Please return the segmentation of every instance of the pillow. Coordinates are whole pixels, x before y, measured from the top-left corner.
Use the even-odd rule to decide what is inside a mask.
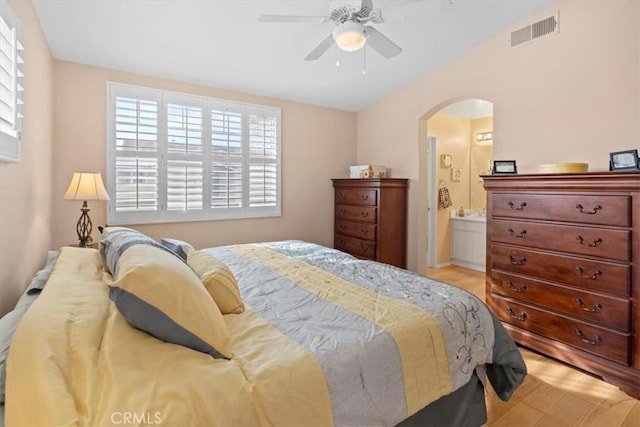
[[[162,238],[160,242],[164,246],[168,248],[178,255],[184,262],[187,262],[188,254],[195,248],[190,244],[181,240],[174,239],[168,238]]]
[[[130,245],[119,257],[115,281],[109,284],[109,295],[119,311],[131,325],[164,341],[184,346],[208,354],[216,358],[228,358],[229,337],[223,317],[215,303],[193,271],[173,254],[154,246],[143,243]]]
[[[244,311],[244,305],[240,295],[237,282],[233,274],[225,264],[204,250],[190,252],[187,263],[199,277],[204,285],[207,291],[215,301],[218,307],[223,314],[240,313]]]
[[[118,263],[120,258],[125,251],[132,246],[142,244],[152,246],[158,248],[167,252],[182,260],[180,256],[167,247],[162,245],[139,231],[124,227],[105,227],[99,243],[99,248],[105,269],[116,277],[118,273]]]

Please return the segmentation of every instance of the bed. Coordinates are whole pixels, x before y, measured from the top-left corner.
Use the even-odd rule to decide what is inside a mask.
[[[486,378],[501,398],[507,400],[524,379],[527,369],[517,348],[487,307],[467,291],[387,265],[358,259],[333,249],[297,240],[193,249],[187,245],[150,243],[146,237],[130,239],[126,243],[101,244],[101,250],[62,247],[45,287],[22,319],[12,340],[7,363],[6,425],[93,425],[138,424],[232,426],[274,425],[289,426],[481,425],[487,422],[484,395]],[[200,286],[181,283],[192,274]],[[178,335],[167,338],[167,330]]]

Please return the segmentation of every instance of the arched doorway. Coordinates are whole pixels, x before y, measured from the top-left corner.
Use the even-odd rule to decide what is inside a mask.
[[[419,204],[426,208],[426,220],[419,229],[426,231],[419,239],[419,256],[424,256],[424,267],[441,267],[451,263],[452,241],[451,215],[461,209],[470,214],[481,216],[486,206],[486,198],[480,175],[490,172],[493,136],[493,103],[477,98],[467,98],[450,100],[442,103],[423,116],[420,123],[421,141],[424,141],[424,147],[421,151],[420,176],[425,185],[420,197],[427,199]],[[441,187],[450,195],[451,205],[446,207],[440,204]],[[460,263],[458,256],[453,262]]]

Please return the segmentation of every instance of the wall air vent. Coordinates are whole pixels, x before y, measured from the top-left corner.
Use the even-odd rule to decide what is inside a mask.
[[[509,42],[510,47],[512,48],[531,42],[540,38],[558,33],[559,29],[559,15],[557,11],[554,15],[512,32],[511,31]]]

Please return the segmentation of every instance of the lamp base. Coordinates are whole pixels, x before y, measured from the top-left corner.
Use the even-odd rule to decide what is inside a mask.
[[[87,201],[84,201],[81,209],[82,213],[77,223],[76,229],[79,241],[78,247],[90,247],[94,241],[91,236],[92,230],[92,223],[88,213],[91,210],[88,207]]]

